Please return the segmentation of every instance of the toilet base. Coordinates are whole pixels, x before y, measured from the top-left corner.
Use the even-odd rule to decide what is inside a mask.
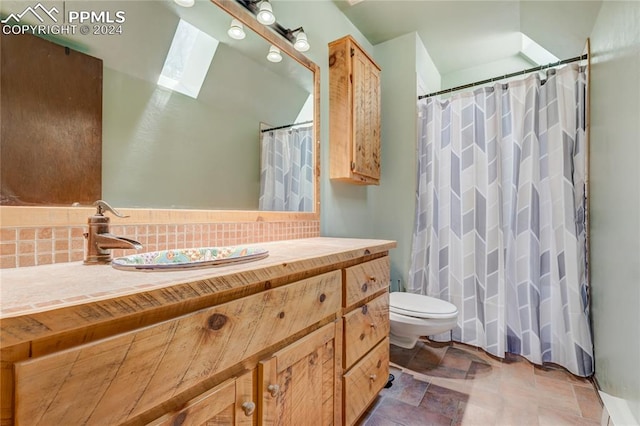
[[[412,337],[404,336],[400,336],[390,333],[389,335],[390,343],[396,346],[407,349],[413,349],[419,340],[419,336]]]

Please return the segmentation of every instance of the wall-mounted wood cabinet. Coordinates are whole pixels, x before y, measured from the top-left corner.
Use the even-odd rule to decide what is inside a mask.
[[[358,43],[350,35],[329,43],[330,114],[330,179],[359,184],[379,184],[380,174],[380,75],[381,69]]]

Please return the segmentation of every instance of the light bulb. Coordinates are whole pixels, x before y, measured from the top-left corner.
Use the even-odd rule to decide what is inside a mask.
[[[257,20],[264,25],[269,25],[273,24],[276,20],[273,12],[272,7],[268,0],[264,0],[260,3],[259,10],[257,16]]]
[[[302,52],[308,51],[310,48],[310,46],[308,42],[307,37],[304,31],[300,31],[297,35],[294,44],[294,48],[299,51]]]
[[[185,7],[191,7],[195,4],[195,0],[174,0],[174,2],[180,6]]]
[[[241,40],[245,38],[246,36],[245,32],[244,32],[242,23],[238,20],[237,19],[233,19],[231,23],[231,25],[228,31],[228,35],[232,38],[237,40]]]
[[[268,61],[276,63],[282,61],[282,56],[280,51],[281,50],[276,47],[272,45],[269,50],[267,57]]]

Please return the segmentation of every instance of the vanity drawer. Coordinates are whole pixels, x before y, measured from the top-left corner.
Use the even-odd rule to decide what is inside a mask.
[[[343,306],[349,307],[383,289],[388,289],[390,282],[390,268],[389,257],[386,256],[378,259],[350,267],[345,269],[345,290]]]
[[[325,318],[335,316],[340,309],[341,291],[341,271],[334,271],[202,310],[151,326],[73,348],[53,354],[15,364],[15,391],[16,423],[21,424],[119,424],[157,406],[210,377],[258,353]]]
[[[345,370],[349,368],[381,340],[389,334],[389,294],[385,293],[380,296],[372,300],[368,303],[355,309],[344,316],[344,353],[343,360]]]
[[[344,402],[345,425],[351,425],[358,419],[388,381],[389,373],[389,339],[385,338],[367,355],[343,376]]]
[[[251,371],[238,378],[230,379],[190,401],[179,411],[167,413],[147,426],[172,426],[176,425],[189,426],[196,426],[209,424],[222,425],[239,425],[250,426],[256,424],[257,417],[256,412],[255,371]]]

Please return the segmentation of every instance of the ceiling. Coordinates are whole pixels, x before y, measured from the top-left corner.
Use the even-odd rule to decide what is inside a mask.
[[[417,32],[441,75],[490,63],[522,54],[522,32],[561,60],[581,55],[598,14],[601,4],[601,0],[519,1],[404,0],[365,0],[361,1],[333,0],[345,15],[371,43],[375,45],[411,32]]]

